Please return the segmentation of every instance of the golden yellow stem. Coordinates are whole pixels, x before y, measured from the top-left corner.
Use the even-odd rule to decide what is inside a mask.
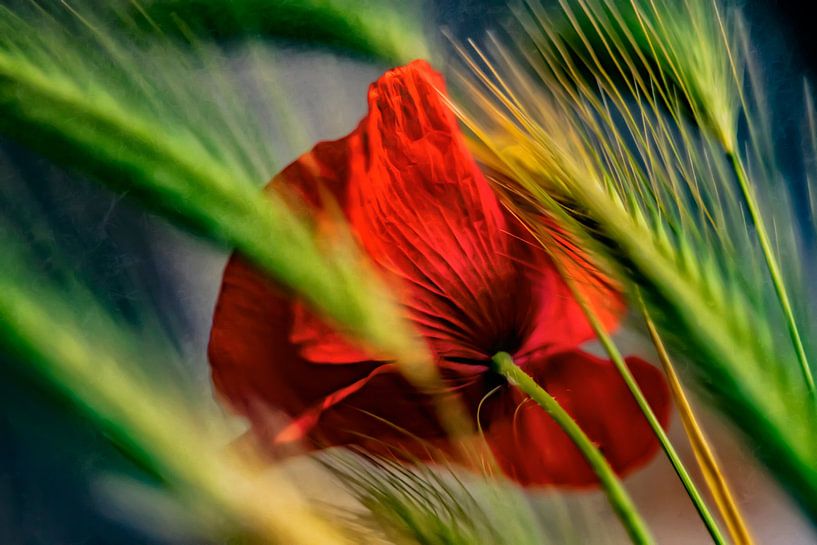
[[[683,426],[709,490],[726,525],[728,533],[735,545],[754,545],[754,542],[734,499],[724,475],[721,471],[716,457],[704,433],[697,420],[664,345],[643,303],[641,309],[652,341],[656,349],[673,397],[681,417]]]

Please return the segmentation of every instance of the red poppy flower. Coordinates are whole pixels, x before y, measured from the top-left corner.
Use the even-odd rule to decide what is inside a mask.
[[[499,351],[506,351],[573,416],[620,474],[644,464],[657,450],[657,441],[612,363],[579,350],[579,345],[593,337],[592,330],[545,252],[530,242],[521,224],[504,210],[468,151],[452,111],[443,103],[443,79],[421,60],[387,72],[369,88],[369,114],[351,134],[337,141],[320,143],[277,176],[267,189],[295,191],[323,224],[334,221],[322,204],[327,191],[333,196],[366,253],[397,286],[405,311],[424,337],[437,362],[449,393],[458,393],[472,411],[503,470],[523,484],[581,485],[596,482],[594,474],[564,433],[544,411],[489,369],[490,358]],[[292,296],[234,255],[227,266],[214,318],[209,352],[215,386],[235,410],[249,418],[259,435],[267,429],[271,409],[285,413],[295,424],[268,441],[302,440],[315,446],[356,445],[381,453],[383,444],[409,445],[415,436],[444,447],[446,434],[436,419],[430,398],[407,383],[393,363],[378,360],[346,339]],[[627,362],[662,424],[669,418],[668,392],[657,369],[635,357]],[[586,278],[584,289],[611,328],[622,309],[617,296]]]

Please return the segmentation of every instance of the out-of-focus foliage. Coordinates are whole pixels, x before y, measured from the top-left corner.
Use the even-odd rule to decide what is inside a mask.
[[[220,49],[202,42],[193,47],[160,37],[129,34],[98,13],[67,3],[57,7],[22,2],[19,11],[0,6],[0,130],[9,138],[72,170],[89,176],[219,245],[234,247],[327,314],[345,330],[404,362],[423,362],[425,355],[386,290],[347,234],[341,233],[328,245],[315,238],[310,219],[278,196],[262,193],[258,186],[272,176],[278,154],[261,121],[262,115],[246,86],[265,91],[263,113],[289,129],[293,139],[305,132],[279,102],[267,51],[257,44],[247,44],[247,65],[232,70]],[[38,378],[40,384],[68,399],[103,430],[133,459],[168,487],[175,502],[200,523],[198,531],[210,537],[250,533],[267,542],[300,543],[348,542],[345,536],[318,517],[290,483],[260,470],[260,460],[234,455],[226,446],[232,438],[219,417],[194,396],[184,376],[168,374],[169,355],[160,336],[138,335],[98,303],[94,292],[59,266],[71,261],[55,246],[51,255],[29,255],[3,221],[1,242],[4,258],[0,304],[0,338],[24,373]],[[35,275],[32,260],[52,260],[55,269],[47,276]],[[29,207],[28,193],[6,194],[4,198],[16,199],[15,207]],[[362,330],[351,333],[356,321]],[[28,226],[42,232],[43,225]]]
[[[108,434],[130,456],[168,488],[174,498],[197,523],[197,532],[206,537],[251,535],[270,543],[344,543],[339,532],[317,516],[295,487],[278,475],[262,473],[252,455],[243,456],[225,449],[230,435],[222,420],[208,409],[202,398],[194,396],[183,380],[169,380],[170,353],[155,339],[129,331],[96,302],[94,295],[80,283],[67,277],[57,290],[49,281],[31,282],[36,268],[28,264],[22,250],[2,232],[5,270],[0,277],[0,338],[4,351],[21,362],[22,371],[35,377],[69,401]]]
[[[491,544],[540,545],[551,543],[572,542],[578,538],[569,531],[570,521],[562,520],[546,528],[534,512],[524,493],[509,482],[494,478],[459,480],[463,477],[445,466],[433,467],[423,466],[409,467],[393,461],[368,456],[339,452],[323,458],[324,465],[353,495],[365,509],[364,513],[341,512],[341,518],[348,527],[374,531],[395,544],[409,541],[423,545],[487,545]]]
[[[422,2],[412,4],[387,0],[138,0],[132,3],[131,12],[135,21],[142,29],[190,37],[208,37],[218,39],[238,39],[250,36],[264,36],[314,46],[327,46],[333,49],[384,60],[390,63],[400,64],[416,58],[428,58],[431,52],[424,28]]]
[[[204,47],[194,56],[170,44],[148,51],[136,50],[87,19],[78,19],[71,29],[39,14],[28,20],[0,8],[0,131],[60,163],[71,167],[136,198],[150,208],[212,240],[233,247],[321,310],[354,336],[409,363],[423,362],[425,355],[389,294],[348,236],[339,234],[329,247],[316,241],[308,220],[279,196],[258,192],[257,185],[271,177],[275,155],[248,102],[240,102],[242,81],[221,78],[219,50]]]

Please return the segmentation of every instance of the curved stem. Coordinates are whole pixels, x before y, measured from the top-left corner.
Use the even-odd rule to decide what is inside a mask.
[[[754,545],[753,539],[739,510],[713,451],[710,446],[705,434],[699,425],[662,340],[643,302],[640,301],[641,311],[644,317],[650,337],[655,347],[666,376],[686,433],[710,492],[727,526],[728,531],[735,545]]]
[[[716,521],[710,512],[702,496],[653,411],[617,347],[583,294],[577,288],[572,278],[564,273],[562,276],[586,316],[598,339],[614,364],[657,438],[662,449],[665,453],[695,508],[713,540],[718,545],[723,545],[727,544]]]
[[[726,541],[696,486],[646,399],[615,344],[601,321],[583,293],[576,285],[574,278],[566,271],[561,260],[550,252],[556,269],[590,324],[594,332],[612,361],[658,440],[661,447],[669,460],[714,542],[718,545],[726,545]],[[537,239],[544,249],[552,248],[557,245],[549,233],[530,232]]]
[[[579,450],[598,477],[613,508],[634,543],[638,545],[654,544],[654,541],[632,500],[612,468],[599,450],[567,412],[559,404],[557,400],[535,382],[527,373],[517,366],[510,355],[504,352],[500,352],[492,357],[493,369],[526,394],[544,409],[557,423]]]
[[[789,297],[784,284],[777,259],[774,255],[764,221],[752,192],[746,171],[742,161],[737,152],[727,152],[737,179],[755,229],[774,288],[784,314],[790,337],[796,353],[805,382],[811,395],[815,396],[815,383],[802,340],[796,322]]]

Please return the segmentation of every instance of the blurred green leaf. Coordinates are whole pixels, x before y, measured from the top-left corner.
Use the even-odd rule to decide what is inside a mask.
[[[239,39],[249,37],[263,36],[311,46],[324,46],[337,50],[384,60],[398,65],[416,58],[428,58],[431,52],[423,18],[422,4],[384,0],[146,0],[134,3],[135,8],[134,18],[141,27],[178,35],[219,39]]]

